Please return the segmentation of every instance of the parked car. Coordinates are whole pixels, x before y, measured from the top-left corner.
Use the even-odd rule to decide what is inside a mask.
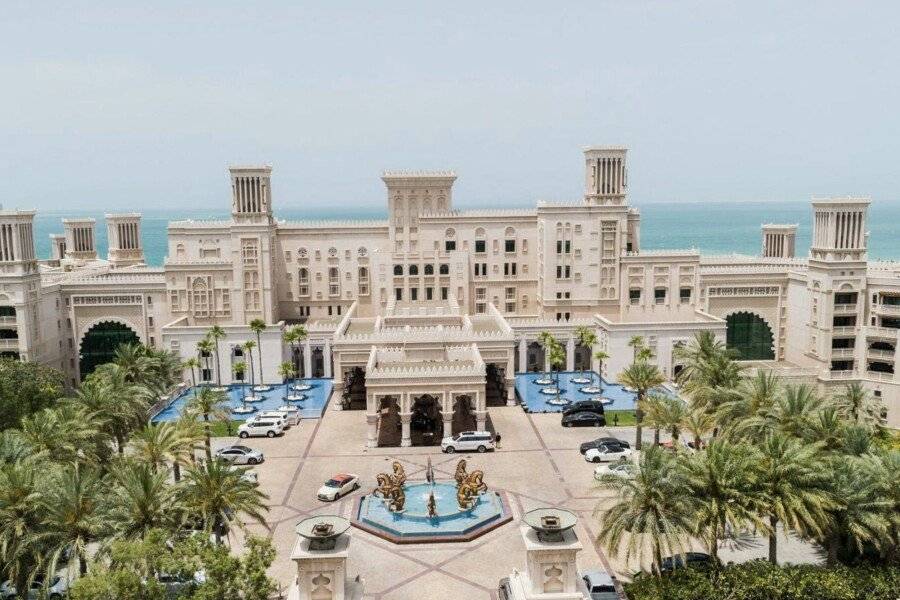
[[[287,422],[292,426],[299,425],[301,421],[300,409],[296,406],[287,404],[282,406],[277,409],[279,412],[283,412],[287,414]]]
[[[625,448],[630,448],[629,442],[612,437],[601,437],[591,441],[580,444],[580,453],[584,454],[588,449],[595,448],[602,445],[609,446],[616,445]]]
[[[632,465],[626,460],[621,460],[617,462],[606,464],[601,464],[596,467],[594,471],[594,478],[600,480],[604,475],[609,474],[625,478],[631,477],[634,474]]]
[[[614,580],[610,574],[605,571],[597,570],[592,570],[583,573],[582,580],[587,588],[591,600],[618,600],[618,594],[615,589]]]
[[[60,600],[66,596],[68,591],[69,583],[68,579],[57,575],[50,580],[47,588],[46,597],[51,600]],[[18,595],[15,586],[10,580],[0,585],[0,597],[3,600],[13,600],[11,599],[26,600]],[[31,584],[27,594],[27,600],[36,600],[43,597],[44,581],[37,578]]]
[[[341,497],[354,491],[360,487],[358,475],[352,474],[341,473],[334,476],[326,482],[317,492],[318,499],[326,501],[334,501]]]
[[[598,446],[600,447],[589,449],[584,455],[584,459],[589,462],[599,463],[600,462],[610,462],[621,459],[626,459],[631,456],[632,452],[631,448],[623,448],[619,446]]]
[[[290,419],[292,417],[285,411],[275,410],[257,413],[247,421],[272,420],[281,421],[283,429],[288,429],[293,424]]]
[[[510,582],[508,577],[504,577],[499,581],[498,590],[498,600],[512,600],[512,593],[510,587]]]
[[[474,451],[483,452],[495,449],[495,444],[494,437],[490,432],[484,431],[464,431],[454,436],[443,438],[441,445],[442,451],[446,453],[453,453],[457,451]]]
[[[573,414],[579,412],[594,412],[600,414],[604,414],[605,410],[603,404],[597,400],[580,400],[568,405],[563,411],[563,415]]]
[[[588,412],[584,411],[565,415],[563,415],[561,422],[562,426],[566,427],[581,426],[605,426],[606,422],[604,415],[593,412]]]
[[[241,464],[254,465],[264,462],[264,455],[261,451],[255,450],[245,446],[236,445],[220,449],[216,453],[216,457],[220,459],[225,460],[234,464]]]
[[[284,434],[283,422],[279,420],[269,419],[261,419],[259,420],[249,420],[245,422],[238,427],[238,436],[243,439],[253,436],[265,436],[271,438]]]
[[[660,571],[664,573],[670,572],[677,568],[690,567],[705,567],[712,566],[713,562],[712,557],[708,554],[700,552],[687,552],[683,555],[678,555],[662,558]]]
[[[155,578],[163,587],[167,598],[177,598],[183,596],[185,593],[195,589],[205,581],[205,575],[201,570],[191,576],[163,573],[158,573]]]

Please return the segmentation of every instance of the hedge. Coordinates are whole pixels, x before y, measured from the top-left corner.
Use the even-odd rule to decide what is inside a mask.
[[[754,561],[748,563],[726,566],[717,571],[698,569],[680,569],[661,578],[644,576],[625,586],[629,600],[896,600],[900,595],[900,567],[841,567],[829,568],[811,565],[774,566],[766,561]]]

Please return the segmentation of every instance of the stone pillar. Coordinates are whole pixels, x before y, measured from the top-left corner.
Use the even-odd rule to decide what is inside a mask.
[[[369,448],[377,447],[378,439],[378,426],[379,414],[366,413],[367,429],[367,439],[366,446]]]
[[[511,353],[508,359],[506,372],[505,375],[505,380],[506,402],[507,406],[513,406],[516,404],[515,399],[515,383],[514,354]]]
[[[410,429],[412,412],[401,412],[399,414],[401,421],[401,447],[411,447],[411,431]]]
[[[539,538],[536,531],[530,527],[524,525],[520,530],[524,539],[526,549],[527,565],[525,573],[515,570],[510,577],[511,598],[515,600],[584,600],[588,597],[578,574],[576,560],[577,553],[583,548],[573,529],[565,530],[560,541],[546,541]]]
[[[567,341],[566,348],[566,370],[571,372],[575,370],[574,363],[575,365],[575,342],[574,338],[570,337]]]
[[[485,410],[475,410],[476,424],[476,431],[485,431],[487,411]]]
[[[311,347],[310,341],[308,339],[304,341],[304,356],[303,367],[304,371],[303,376],[305,378],[310,378],[312,374]]]
[[[519,341],[518,347],[519,357],[519,366],[520,372],[527,372],[527,343],[526,338],[522,337]]]
[[[344,534],[336,539],[334,548],[326,550],[311,548],[311,540],[299,536],[291,555],[297,566],[297,576],[288,593],[288,600],[357,600],[363,597],[364,583],[360,578],[349,579],[347,575],[347,561],[349,554],[350,535]]]
[[[544,348],[544,372],[550,372],[551,367],[550,362],[550,355],[549,350],[548,348]]]
[[[452,437],[452,428],[453,410],[450,411],[441,411],[442,420],[443,424],[443,437]]]
[[[332,356],[330,340],[326,338],[323,349],[324,374],[325,378],[332,378]]]

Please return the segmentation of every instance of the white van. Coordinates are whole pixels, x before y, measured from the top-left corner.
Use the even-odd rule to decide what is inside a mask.
[[[457,451],[474,451],[483,452],[495,449],[495,443],[493,435],[489,432],[485,431],[464,431],[454,436],[443,438],[441,445],[442,451],[446,453],[453,453]]]
[[[287,411],[282,410],[274,410],[261,412],[254,416],[253,419],[276,419],[282,421],[283,428],[287,429],[291,426],[297,424],[299,413],[292,414]]]
[[[270,438],[284,434],[283,421],[274,419],[269,419],[261,418],[247,421],[238,427],[238,435],[241,439],[253,436],[265,436]]]

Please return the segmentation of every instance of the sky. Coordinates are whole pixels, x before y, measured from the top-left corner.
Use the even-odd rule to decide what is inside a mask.
[[[190,2],[54,2],[5,0],[0,27],[0,202],[7,208],[132,210],[225,207],[228,203],[227,164],[272,163],[275,203],[291,209],[384,207],[386,194],[379,177],[384,169],[454,169],[458,176],[453,198],[456,206],[530,206],[538,200],[576,200],[583,194],[583,148],[589,145],[627,145],[631,203],[793,201],[824,195],[868,195],[880,202],[900,202],[900,35],[900,2],[635,1],[547,2],[241,2],[194,0]]]

